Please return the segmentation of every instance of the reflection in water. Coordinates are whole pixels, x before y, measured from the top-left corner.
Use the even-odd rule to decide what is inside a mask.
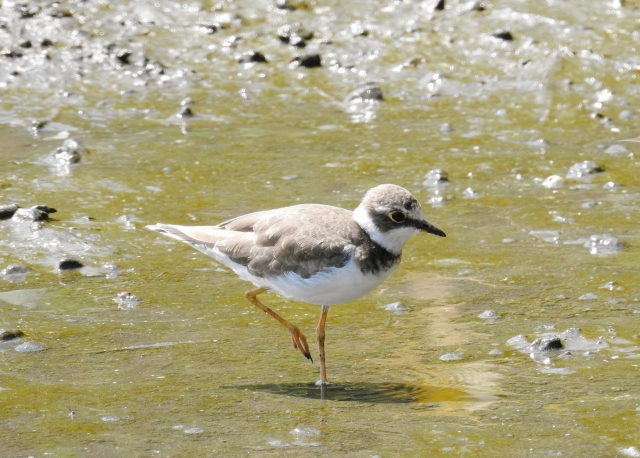
[[[403,403],[426,402],[479,401],[479,399],[463,391],[452,388],[447,388],[431,386],[422,386],[399,383],[383,383],[379,384],[362,382],[322,386],[318,386],[313,383],[294,383],[228,386],[222,388],[270,392],[274,394],[307,398],[337,401],[349,401],[373,403]]]

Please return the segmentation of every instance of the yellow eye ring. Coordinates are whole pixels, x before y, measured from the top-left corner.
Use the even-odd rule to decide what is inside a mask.
[[[404,222],[406,218],[406,214],[400,211],[393,211],[389,213],[389,218],[395,223],[400,223]]]

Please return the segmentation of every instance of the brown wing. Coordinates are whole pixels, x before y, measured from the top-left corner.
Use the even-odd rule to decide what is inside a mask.
[[[353,254],[355,249],[354,243],[358,233],[358,226],[353,220],[350,211],[330,206],[306,204],[284,208],[274,212],[263,212],[262,218],[256,218],[256,214],[231,220],[224,228],[249,228],[249,222],[253,222],[251,228],[256,239],[248,246],[232,236],[215,246],[233,260],[246,266],[251,274],[258,276],[277,276],[291,272],[297,274],[303,278],[308,278],[331,267],[340,267],[345,265]]]
[[[360,232],[359,227],[352,219],[352,212],[336,207],[312,204],[305,204],[273,210],[252,213],[229,220],[213,227],[156,225],[154,229],[186,242],[198,249],[222,261],[217,253],[225,256],[234,263],[246,266],[250,274],[260,277],[267,276],[277,276],[293,272],[306,279],[329,268],[344,266],[354,254],[358,236]]]

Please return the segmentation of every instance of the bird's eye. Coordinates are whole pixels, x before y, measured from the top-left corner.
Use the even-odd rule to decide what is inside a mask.
[[[398,211],[394,211],[389,213],[389,217],[393,222],[398,223],[403,223],[406,218],[406,214],[402,212]]]

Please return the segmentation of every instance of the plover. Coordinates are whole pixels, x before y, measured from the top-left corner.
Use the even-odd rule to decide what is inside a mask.
[[[303,204],[246,214],[223,222],[215,226],[189,226],[162,224],[146,226],[150,229],[186,243],[201,252],[212,257],[235,272],[241,279],[252,283],[257,287],[244,293],[248,301],[278,321],[288,329],[294,346],[307,358],[312,361],[306,337],[300,330],[258,300],[257,296],[267,290],[294,300],[321,305],[321,315],[316,331],[319,351],[320,369],[320,385],[327,385],[324,344],[327,314],[330,306],[355,300],[369,292],[391,275],[399,265],[403,247],[411,236],[422,231],[445,237],[445,233],[425,220],[419,203],[409,191],[397,185],[383,184],[369,190],[355,211],[332,206],[316,204]]]

